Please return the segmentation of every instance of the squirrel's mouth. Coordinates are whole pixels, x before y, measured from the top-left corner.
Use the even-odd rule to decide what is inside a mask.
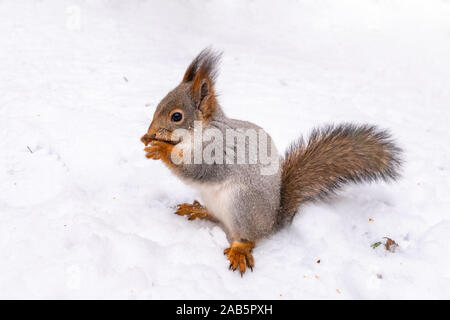
[[[158,141],[173,145],[175,145],[182,141],[180,140],[176,141],[168,139],[164,139],[159,137],[158,138],[153,135],[151,137],[149,134],[145,134],[141,139],[141,143],[142,141],[145,145],[146,146],[152,143],[152,141]]]
[[[150,145],[151,143],[151,142],[156,141],[158,141],[173,145],[175,145],[179,143],[181,141],[175,141],[162,139],[158,138],[153,138],[155,139],[150,140]]]

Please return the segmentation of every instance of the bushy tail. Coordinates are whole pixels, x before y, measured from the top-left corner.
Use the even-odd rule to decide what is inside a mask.
[[[315,129],[307,141],[301,138],[289,147],[282,162],[282,183],[281,192],[280,223],[288,221],[294,216],[299,206],[305,202],[322,198],[333,193],[344,184],[350,182],[359,182],[379,180],[395,180],[399,175],[398,170],[401,164],[400,155],[402,150],[394,145],[388,132],[369,125],[360,125],[344,124],[337,126],[328,126],[322,129]]]

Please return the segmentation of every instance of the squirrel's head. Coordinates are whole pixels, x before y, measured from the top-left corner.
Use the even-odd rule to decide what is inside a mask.
[[[180,141],[172,141],[172,134],[174,130],[179,129],[193,130],[195,120],[202,121],[205,123],[211,120],[219,107],[214,90],[214,85],[217,74],[217,65],[221,57],[221,53],[216,53],[208,49],[204,49],[192,62],[187,69],[181,82],[178,86],[166,95],[159,104],[156,109],[151,123],[147,132],[140,140],[147,146],[152,140],[158,140],[168,142],[175,144]]]

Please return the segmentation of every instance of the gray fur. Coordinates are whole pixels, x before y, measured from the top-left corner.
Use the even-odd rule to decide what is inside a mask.
[[[195,187],[199,184],[212,183],[219,183],[226,180],[236,186],[239,191],[236,193],[228,214],[232,217],[232,223],[231,230],[226,230],[230,238],[236,240],[257,240],[273,232],[276,225],[277,216],[280,199],[281,177],[281,169],[272,175],[261,175],[260,169],[264,165],[259,162],[256,164],[183,164],[174,173],[189,184]],[[220,130],[225,138],[227,129],[253,129],[257,130],[262,129],[258,126],[249,122],[228,118],[219,108],[214,115],[207,128],[214,128]],[[249,151],[248,140],[246,140],[246,153]],[[224,147],[224,160],[228,151]],[[271,152],[278,154],[278,150],[271,150]]]

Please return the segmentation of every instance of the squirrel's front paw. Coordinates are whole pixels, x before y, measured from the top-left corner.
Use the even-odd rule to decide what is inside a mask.
[[[173,145],[160,141],[152,141],[150,146],[144,148],[144,152],[145,150],[147,152],[146,157],[150,159],[158,160],[162,158],[168,158],[173,148]]]
[[[254,260],[251,252],[255,245],[255,242],[242,242],[236,241],[231,244],[231,247],[224,250],[224,254],[227,255],[227,259],[229,260],[230,264],[229,268],[235,271],[239,267],[240,272],[242,277],[245,272],[247,266],[253,271],[254,264]]]
[[[206,208],[199,203],[199,202],[195,200],[192,204],[185,203],[177,205],[177,209],[175,213],[182,216],[187,215],[189,220],[195,220],[196,218],[212,220],[213,221],[215,220],[212,215],[208,212]]]
[[[161,157],[161,155],[159,147],[156,145],[152,145],[146,148],[143,150],[147,152],[145,156],[149,159],[159,160]]]

